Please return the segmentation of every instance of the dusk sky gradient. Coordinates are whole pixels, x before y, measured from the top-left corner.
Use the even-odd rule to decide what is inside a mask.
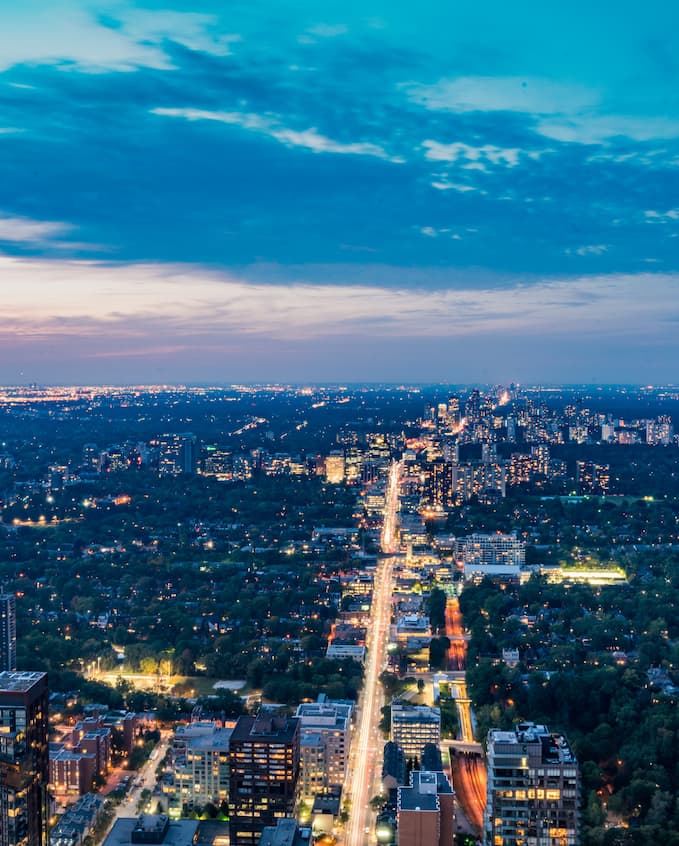
[[[679,6],[666,0],[538,3],[397,2],[99,2],[92,0],[0,2],[0,381],[6,383],[225,383],[251,381],[365,381],[678,382],[679,339]]]

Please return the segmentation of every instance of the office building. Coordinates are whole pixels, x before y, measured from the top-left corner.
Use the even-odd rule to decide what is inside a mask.
[[[487,805],[484,817],[484,843],[488,846],[520,844],[527,846],[576,846],[579,841],[579,775],[577,762],[564,735],[549,732],[547,727],[530,723],[519,724],[513,731],[491,730],[488,735],[488,766]]]
[[[397,811],[398,842],[400,846],[452,846],[455,832],[455,796],[447,776],[442,772],[412,771],[410,775],[410,786],[398,788]]]
[[[49,777],[48,742],[48,697],[47,674],[40,672],[0,672],[0,846],[48,846],[48,812],[47,789]]]
[[[328,700],[322,693],[316,703],[304,703],[298,706],[296,717],[299,721],[301,737],[300,795],[305,798],[310,799],[319,794],[331,792],[333,788],[342,787],[346,777],[350,739],[349,735],[352,704],[348,702],[337,702]]]
[[[337,451],[333,451],[327,457],[325,461],[325,473],[327,481],[334,484],[338,484],[344,481],[345,475],[345,460],[343,452]]]
[[[15,598],[14,594],[3,594],[0,594],[0,671],[7,671],[11,672],[16,670],[16,611]]]
[[[257,717],[243,716],[238,719],[230,740],[230,834],[231,846],[256,846],[264,827],[275,825],[277,819],[292,814],[297,794],[300,762],[300,727],[298,719],[263,711]]]
[[[441,735],[441,720],[440,709],[423,705],[414,705],[405,702],[393,701],[391,708],[391,740],[403,750],[406,760],[413,759],[420,760],[425,746],[429,743],[440,745]]]

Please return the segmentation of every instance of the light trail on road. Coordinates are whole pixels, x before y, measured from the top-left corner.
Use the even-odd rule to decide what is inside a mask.
[[[486,771],[482,758],[478,755],[457,755],[458,759],[453,768],[453,776],[454,786],[466,817],[477,832],[481,832],[486,801]],[[446,608],[446,633],[451,643],[448,655],[449,668],[458,671],[466,671],[466,660],[467,646],[458,599],[449,599]],[[453,683],[457,689],[455,698],[459,716],[461,741],[468,743],[474,742],[471,714],[471,704],[467,691],[466,682],[460,678]]]
[[[360,700],[358,723],[352,747],[352,761],[345,790],[351,794],[351,803],[344,841],[345,846],[362,846],[371,839],[371,825],[373,821],[373,813],[369,805],[372,791],[376,785],[382,743],[379,728],[383,696],[379,676],[385,662],[390,630],[394,558],[385,558],[378,565],[375,575],[372,606],[367,638],[367,656],[363,689]],[[386,553],[398,552],[397,521],[401,465],[395,462],[390,471],[385,501],[384,519],[381,540],[382,551]]]

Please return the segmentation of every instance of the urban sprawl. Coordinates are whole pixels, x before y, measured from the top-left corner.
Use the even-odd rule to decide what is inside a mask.
[[[1,388],[0,405],[0,843],[9,846],[121,846],[132,843],[230,846],[390,846],[625,846],[679,843],[679,594],[679,388],[614,386],[307,386]]]

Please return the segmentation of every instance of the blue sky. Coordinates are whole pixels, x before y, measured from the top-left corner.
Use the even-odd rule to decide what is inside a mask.
[[[24,0],[21,4],[0,3],[0,360],[2,382],[225,382],[251,380],[369,380],[676,381],[679,302],[679,8],[667,2],[454,3],[305,2],[159,3]]]

